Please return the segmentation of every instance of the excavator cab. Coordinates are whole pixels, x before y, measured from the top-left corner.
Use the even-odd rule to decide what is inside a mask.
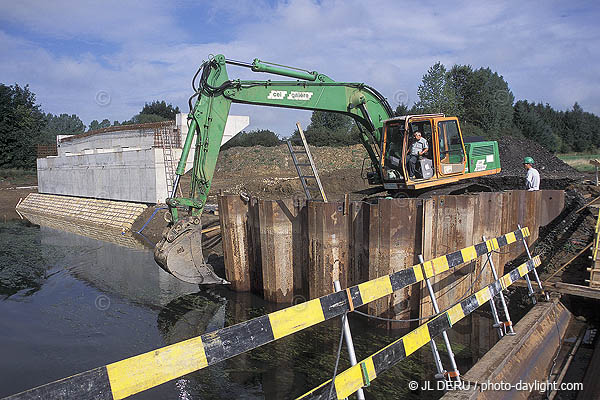
[[[461,175],[466,175],[466,154],[459,123],[457,117],[447,117],[443,114],[425,114],[397,117],[384,121],[384,131],[382,137],[381,147],[383,155],[381,161],[382,180],[386,189],[416,189],[433,186],[459,180]],[[428,144],[428,151],[420,157],[417,163],[417,172],[414,179],[410,178],[408,172],[408,160],[411,146],[414,141],[414,134],[419,131]]]

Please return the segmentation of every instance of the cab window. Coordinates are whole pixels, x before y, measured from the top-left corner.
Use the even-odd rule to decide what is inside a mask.
[[[395,169],[401,169],[404,128],[403,124],[395,124],[393,125],[388,125],[386,128],[386,142],[387,140],[385,157],[386,161],[386,166]]]
[[[440,160],[442,163],[455,164],[463,163],[464,159],[463,145],[461,139],[456,120],[450,120],[448,121],[442,121],[438,123],[439,150],[440,156]]]

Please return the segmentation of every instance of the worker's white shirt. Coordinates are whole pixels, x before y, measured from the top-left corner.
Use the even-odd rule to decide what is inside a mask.
[[[528,169],[527,174],[526,181],[526,186],[528,191],[534,191],[539,190],[540,181],[540,177],[539,173],[534,167]]]

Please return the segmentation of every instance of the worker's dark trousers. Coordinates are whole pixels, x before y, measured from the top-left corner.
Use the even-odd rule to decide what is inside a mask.
[[[409,155],[408,162],[408,167],[409,177],[415,177],[416,173],[416,164],[418,160],[418,156],[416,155]]]

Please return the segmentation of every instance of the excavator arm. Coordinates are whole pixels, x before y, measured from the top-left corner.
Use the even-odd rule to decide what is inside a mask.
[[[231,103],[236,103],[342,113],[354,119],[361,132],[361,140],[366,149],[374,168],[381,170],[381,154],[380,145],[383,132],[383,121],[393,116],[393,111],[385,98],[374,89],[364,84],[336,82],[325,75],[305,70],[262,62],[256,59],[252,64],[225,59],[224,55],[218,55],[203,64],[197,73],[192,84],[195,92],[190,101],[189,128],[178,166],[173,192],[167,200],[173,224],[155,248],[155,259],[162,268],[184,281],[202,284],[228,283],[223,279],[217,276],[203,258],[201,246],[201,229],[200,216],[207,200]],[[230,80],[226,68],[227,64],[250,68],[253,72],[264,72],[298,79],[284,81]],[[184,174],[186,164],[195,137],[196,139],[190,197],[174,197],[180,177]],[[180,208],[188,208],[187,216],[179,216]],[[198,88],[194,83],[199,75]],[[195,99],[195,106],[190,106]]]

